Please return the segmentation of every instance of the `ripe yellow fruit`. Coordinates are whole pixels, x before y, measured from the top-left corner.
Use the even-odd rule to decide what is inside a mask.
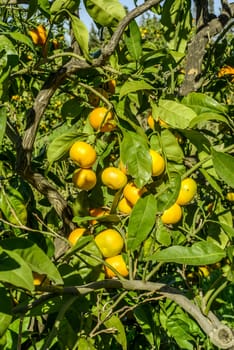
[[[89,210],[90,216],[97,217],[104,216],[109,214],[109,210],[101,207],[96,207],[98,208],[93,208]],[[90,220],[90,224],[95,225],[98,221],[94,219],[95,220]]]
[[[201,277],[205,277],[205,278],[209,276],[211,271],[209,267],[210,266],[199,266],[198,270],[199,274]]]
[[[98,130],[102,132],[106,132],[111,131],[115,128],[115,123],[113,115],[111,111],[108,111],[108,109],[104,107],[97,107],[91,111],[88,117],[90,125],[96,130]]]
[[[95,162],[97,157],[95,149],[89,144],[83,141],[76,141],[71,147],[69,153],[70,159],[79,165],[80,167],[85,168],[91,168],[92,166]]]
[[[85,233],[86,229],[87,228],[78,228],[74,229],[70,234],[69,233],[68,240],[72,246],[74,246],[82,235]]]
[[[127,177],[119,168],[113,167],[108,167],[104,169],[101,175],[101,179],[104,185],[111,189],[116,190],[123,188],[126,185],[127,181]]]
[[[80,168],[80,169],[75,170],[73,174],[72,180],[75,186],[80,189],[88,191],[95,187],[97,180],[95,172],[91,169]]]
[[[36,286],[42,286],[49,285],[49,281],[45,274],[41,274],[34,272],[33,273],[33,284]]]
[[[197,186],[196,181],[191,178],[187,178],[182,180],[180,190],[176,203],[180,205],[186,205],[190,203],[196,194],[197,190]]]
[[[96,238],[95,236],[95,241],[101,252],[104,257],[111,257],[119,254],[122,250],[124,246],[124,241],[122,237],[119,232],[113,229],[107,229],[97,234]]]
[[[132,206],[128,200],[124,197],[119,201],[118,206],[119,211],[125,214],[130,214],[132,210]]]
[[[155,124],[154,117],[153,119],[152,115],[149,115],[147,119],[147,122],[150,128],[153,129],[154,129]]]
[[[123,195],[128,201],[133,207],[139,199],[146,191],[147,190],[143,187],[144,188],[139,188],[132,182],[128,183],[127,183],[123,190]]]
[[[159,176],[164,172],[165,168],[165,162],[162,156],[156,151],[152,149],[149,150],[152,160],[152,176]]]
[[[29,31],[30,37],[31,35],[32,40],[35,45],[39,45],[41,46],[45,45],[47,39],[47,35],[45,27],[43,25],[39,25],[38,27],[33,29]]]
[[[164,211],[161,217],[162,222],[165,224],[175,224],[179,222],[181,220],[182,216],[182,210],[180,206],[176,203],[173,204],[173,205]]]
[[[234,202],[234,192],[228,192],[226,196],[226,199],[229,201]]]
[[[126,277],[127,277],[129,273],[125,262],[122,256],[123,255],[118,255],[105,259],[105,262],[112,266],[121,276]],[[116,276],[116,273],[110,269],[110,268],[105,265],[104,267],[105,269],[105,274],[107,278],[112,278]]]

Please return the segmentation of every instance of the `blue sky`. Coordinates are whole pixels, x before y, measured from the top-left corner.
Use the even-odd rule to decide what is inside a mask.
[[[87,13],[84,9],[82,1],[81,0],[80,16],[81,20],[85,23],[89,30],[91,27],[92,20]],[[120,2],[130,10],[134,8],[135,7],[134,0],[119,0]],[[216,12],[217,11],[220,5],[220,0],[214,0],[215,8]],[[138,5],[144,2],[143,0],[138,0],[137,3]]]

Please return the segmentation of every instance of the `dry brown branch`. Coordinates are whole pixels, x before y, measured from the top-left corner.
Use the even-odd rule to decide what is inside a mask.
[[[184,96],[193,91],[197,90],[201,87],[202,83],[201,75],[202,73],[202,67],[203,59],[205,55],[207,45],[211,39],[216,35],[221,32],[230,20],[230,19],[234,17],[234,3],[231,3],[230,6],[226,6],[222,9],[222,13],[216,18],[212,19],[203,26],[201,28],[193,38],[189,45],[186,60],[186,65],[184,82],[181,86],[180,91],[180,95]]]

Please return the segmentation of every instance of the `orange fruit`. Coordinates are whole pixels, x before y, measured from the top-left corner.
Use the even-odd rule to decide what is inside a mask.
[[[128,200],[124,197],[119,201],[118,206],[119,211],[125,214],[130,214],[132,210],[132,206]]]
[[[165,162],[162,156],[156,151],[152,149],[149,150],[152,160],[152,176],[158,176],[162,174],[164,172],[165,168]]]
[[[132,182],[128,183],[127,183],[123,190],[123,194],[126,199],[132,206],[135,205],[138,200],[146,191],[147,190],[143,187],[144,188],[139,188]]]
[[[150,128],[153,129],[154,129],[155,122],[153,117],[151,116],[153,115],[149,115],[147,119],[147,122]]]
[[[234,192],[228,192],[226,195],[226,199],[229,201],[234,202]]]
[[[71,160],[78,164],[80,167],[85,168],[90,168],[95,162],[97,157],[95,149],[89,144],[83,141],[76,141],[71,147],[69,151],[69,155]]]
[[[181,220],[182,216],[182,210],[180,206],[176,203],[173,204],[173,205],[164,211],[161,217],[162,222],[165,224],[175,224],[179,222]]]
[[[96,174],[92,169],[89,169],[81,168],[74,171],[72,179],[73,183],[77,188],[88,191],[95,187],[97,181]]]
[[[86,229],[87,228],[78,228],[74,229],[70,234],[69,233],[68,240],[72,246],[74,246],[82,235],[85,233]]]
[[[88,117],[90,125],[96,130],[100,130],[102,132],[112,131],[115,127],[115,123],[113,115],[111,111],[108,111],[108,109],[104,107],[97,107],[91,111]]]
[[[124,241],[122,237],[119,232],[114,229],[107,229],[97,234],[96,238],[95,236],[95,241],[101,252],[104,257],[111,257],[116,255],[120,253],[124,246]]]
[[[176,203],[180,205],[186,205],[190,203],[196,194],[197,190],[197,186],[196,181],[191,178],[187,178],[182,180],[180,190]]]
[[[101,179],[104,185],[105,185],[109,188],[115,190],[117,190],[125,186],[127,182],[127,177],[119,168],[113,167],[108,167],[104,169],[101,175]]]
[[[34,44],[37,45],[43,46],[46,42],[47,38],[47,34],[44,26],[43,25],[39,25],[38,27],[31,30],[29,32],[30,35]]]
[[[90,216],[97,217],[98,217],[102,216],[107,215],[109,214],[109,210],[101,207],[96,207],[98,208],[93,208],[89,210],[89,212]],[[95,220],[91,220],[90,223],[93,225],[97,223],[99,221]]]
[[[112,266],[121,276],[126,277],[127,277],[129,273],[125,262],[122,256],[123,255],[118,255],[105,259],[105,262]],[[104,268],[105,270],[105,274],[107,278],[112,278],[116,276],[116,273],[107,266],[105,264]]]
[[[49,281],[46,276],[45,274],[40,274],[36,272],[33,272],[33,282],[35,286],[49,285]]]

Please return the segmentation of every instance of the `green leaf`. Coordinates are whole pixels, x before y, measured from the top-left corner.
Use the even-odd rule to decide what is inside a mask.
[[[160,251],[145,259],[147,260],[151,260],[159,262],[171,262],[180,264],[195,265],[197,266],[202,265],[212,264],[217,262],[226,256],[225,251],[217,245],[213,243],[208,242],[202,242],[194,243],[191,247],[177,246],[173,246]]]
[[[234,188],[234,175],[233,177],[234,171],[234,157],[228,154],[223,152],[219,152],[213,149],[212,150],[212,157],[214,168],[218,176],[226,183],[231,187]]]
[[[114,27],[125,17],[126,13],[126,12],[122,4],[117,0],[84,0],[84,4],[88,13],[94,21],[98,24],[102,26],[110,27]]]
[[[0,246],[6,250],[11,251],[18,254],[31,269],[31,270],[40,274],[46,274],[48,278],[55,282],[57,284],[63,284],[63,281],[57,269],[48,256],[44,253],[42,249],[40,248],[33,242],[28,239],[20,238],[11,238],[0,241]]]
[[[27,36],[19,32],[12,32],[8,34],[10,37],[16,41],[17,41],[26,45],[31,49],[34,50],[34,46],[31,39]]]
[[[0,54],[1,52],[0,59],[0,68],[7,66],[15,67],[18,63],[18,55],[14,45],[11,40],[9,40],[6,36],[2,35],[0,35]]]
[[[210,175],[209,174],[204,168],[199,168],[199,170],[203,175],[208,182],[216,192],[218,192],[221,196],[223,199],[223,190],[218,184],[216,180]]]
[[[1,250],[0,257],[0,281],[12,284],[14,286],[26,289],[32,291],[34,290],[32,271],[26,262],[17,253],[10,251],[5,251]]]
[[[125,129],[123,139],[120,145],[120,157],[123,162],[126,166],[128,170],[128,174],[132,176],[136,185],[140,188],[144,186],[148,182],[151,177],[151,169],[152,159],[150,155],[148,146],[147,141],[144,137],[131,131],[126,131]]]
[[[211,120],[218,121],[216,122],[220,121],[227,124],[228,125],[229,123],[227,119],[227,118],[220,114],[213,112],[206,112],[199,114],[199,115],[190,121],[189,127],[192,128],[198,124],[201,123]]]
[[[6,219],[13,224],[18,225],[23,224],[24,226],[27,222],[27,209],[23,197],[19,191],[10,186],[7,186],[7,187],[1,190],[0,193],[0,208],[2,211]]]
[[[227,111],[227,106],[223,105],[219,103],[214,99],[213,98],[202,93],[192,92],[187,95],[187,96],[183,98],[182,103],[191,108],[199,115],[205,113],[218,113],[225,114]]]
[[[2,141],[5,134],[6,125],[7,121],[7,110],[5,106],[1,106],[3,107],[0,107],[0,148],[2,145]]]
[[[156,332],[156,326],[153,319],[152,315],[152,311],[153,307],[148,304],[144,304],[146,305],[138,305],[134,310],[134,315],[137,321],[137,322],[141,328],[143,333],[148,341],[152,348],[153,350],[155,344],[154,337]]]
[[[198,152],[202,152],[203,151],[207,153],[210,153],[210,149],[211,145],[209,139],[205,137],[202,133],[196,130],[191,130],[185,129],[187,130],[182,130],[182,134],[197,148]]]
[[[149,84],[143,80],[139,80],[135,81],[128,81],[123,84],[120,90],[119,96],[119,100],[120,99],[129,94],[129,93],[146,90],[154,90],[154,87]]]
[[[93,350],[97,350],[95,346],[92,343],[93,338],[92,340],[92,338],[88,339],[80,337],[77,343],[77,349]]]
[[[104,322],[104,326],[107,328],[114,328],[115,330],[114,334],[113,335],[117,342],[121,345],[121,349],[126,350],[127,350],[127,340],[125,332],[125,329],[122,323],[118,317],[114,315],[113,315],[105,321]],[[104,314],[103,316],[105,316]]]
[[[50,12],[52,15],[56,15],[60,12],[64,10],[71,12],[76,11],[74,10],[78,9],[80,2],[80,0],[54,0],[50,8]]]
[[[175,172],[171,172],[168,177],[168,181],[166,183],[162,183],[161,185],[157,187],[157,196],[156,194],[158,211],[161,212],[165,211],[167,209],[176,202],[180,189],[181,182],[181,178],[180,174]]]
[[[155,197],[151,194],[144,197],[145,198],[140,198],[134,206],[129,219],[127,238],[127,246],[129,250],[136,250],[141,244],[145,240],[152,229],[155,223],[157,209]]]
[[[1,284],[0,287],[0,301],[1,299],[0,308],[0,337],[2,337],[8,328],[13,318],[11,310],[12,308],[11,297],[9,293],[6,288],[4,288]]]
[[[124,38],[125,43],[129,52],[131,56],[135,61],[139,59],[141,57],[142,53],[141,35],[140,32],[139,28],[136,22],[137,21],[131,21],[129,25],[127,30],[125,31]]]
[[[47,151],[47,158],[50,164],[64,157],[68,152],[73,143],[79,138],[79,135],[77,131],[72,131],[63,134],[59,136],[52,140],[52,141],[49,145]]]
[[[163,153],[167,159],[178,164],[182,164],[184,157],[184,155],[182,149],[177,140],[174,134],[168,129],[163,129],[161,132],[161,137],[155,134],[152,135],[150,139],[151,148],[152,148],[157,151]]]
[[[163,121],[164,121],[172,127],[174,128],[185,129],[189,127],[191,121],[197,116],[195,112],[190,108],[176,101],[160,99],[159,104],[158,110],[158,114]]]
[[[73,15],[70,15],[73,32],[76,40],[79,45],[80,48],[86,58],[89,58],[89,46],[88,48],[89,40],[89,33],[87,28],[83,22],[77,17]]]

